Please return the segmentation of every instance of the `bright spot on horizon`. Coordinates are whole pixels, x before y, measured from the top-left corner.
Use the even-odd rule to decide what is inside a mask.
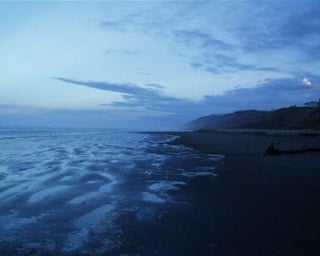
[[[302,81],[303,84],[308,86],[312,86],[312,84],[310,80],[308,78],[304,77]]]

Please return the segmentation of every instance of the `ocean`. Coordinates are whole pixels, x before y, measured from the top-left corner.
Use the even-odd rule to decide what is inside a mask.
[[[172,209],[187,209],[192,202],[183,193],[183,188],[192,180],[198,177],[206,177],[213,180],[217,178],[216,165],[223,156],[200,153],[190,148],[170,143],[178,137],[161,133],[144,133],[91,129],[62,129],[0,128],[0,255],[120,255],[119,251],[127,255],[143,255],[143,246],[148,246],[132,228],[132,223],[138,223],[144,227],[146,237],[150,235],[148,227],[161,228],[161,219]],[[154,255],[161,255],[161,249],[150,249]],[[122,221],[125,216],[130,216],[130,221]]]

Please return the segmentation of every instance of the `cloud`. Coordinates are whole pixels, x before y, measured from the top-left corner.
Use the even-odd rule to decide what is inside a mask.
[[[163,95],[159,89],[163,89],[163,85],[153,84],[147,84],[147,88],[141,87],[137,85],[129,83],[125,84],[119,84],[103,82],[85,81],[80,81],[64,78],[58,77],[54,79],[67,83],[84,86],[107,91],[121,93],[124,101],[119,101],[108,104],[105,104],[105,106],[109,106],[117,108],[124,108],[129,109],[133,107],[138,107],[142,110],[157,111],[165,112],[168,114],[173,113],[177,111],[179,107],[183,107],[183,104],[189,101],[184,99],[176,99],[178,98]]]
[[[109,55],[114,54],[129,55],[138,55],[139,52],[138,51],[126,50],[120,50],[110,49],[104,52],[106,53],[104,54]]]
[[[126,26],[127,20],[125,19],[119,19],[121,20],[111,21],[108,20],[100,21],[100,26],[105,28],[107,29],[114,30],[120,32],[125,32],[126,30]]]
[[[164,39],[186,46],[198,51],[197,56],[206,53],[227,55],[231,59],[237,56],[237,62],[232,63],[225,60],[225,66],[228,73],[238,69],[242,70],[246,69],[255,70],[253,66],[259,65],[259,61],[247,63],[246,54],[255,54],[257,59],[262,59],[267,62],[268,56],[279,56],[279,63],[271,63],[257,68],[258,71],[289,72],[284,69],[279,68],[288,56],[298,56],[295,60],[301,63],[320,60],[320,3],[315,1],[303,2],[291,2],[290,5],[282,1],[274,2],[252,1],[239,3],[233,2],[217,5],[207,1],[180,3],[163,2],[148,6],[138,11],[137,10],[125,15],[100,22],[101,26],[105,28],[120,29],[124,31],[130,30],[159,36]],[[202,69],[212,73],[220,73],[225,71],[217,65],[213,64]],[[190,62],[193,67],[199,67],[203,62],[192,59]],[[292,68],[297,69],[296,65],[291,64]]]
[[[154,113],[149,111],[142,111],[138,109],[132,108],[126,111],[120,109],[98,110],[88,110],[52,109],[37,107],[33,107],[14,105],[0,105],[0,118],[1,122],[0,126],[15,126],[32,127],[36,126],[41,127],[73,127],[96,128],[101,128],[145,130],[175,129],[188,120],[177,116],[172,116],[164,115],[158,112]]]
[[[251,88],[239,88],[232,90],[226,91],[221,95],[207,95],[201,100],[197,102],[185,99],[177,98],[163,95],[160,90],[154,90],[153,87],[149,88],[144,88],[131,84],[111,84],[103,82],[83,82],[62,78],[58,79],[64,82],[86,86],[102,90],[123,93],[123,101],[119,102],[115,102],[105,105],[117,109],[121,109],[125,111],[135,109],[141,111],[152,111],[159,114],[166,115],[175,115],[190,118],[206,114],[217,113],[223,113],[230,112],[242,109],[265,109],[278,108],[293,105],[301,105],[305,102],[318,98],[320,94],[320,86],[306,87],[301,84],[301,79],[296,78],[278,79],[266,80],[258,86]],[[313,76],[312,79],[320,85],[320,76]]]
[[[303,2],[291,2],[289,7],[285,1],[284,3],[280,1],[264,4],[259,11],[255,11],[250,15],[250,19],[245,17],[239,24],[235,24],[232,32],[237,34],[242,43],[243,49],[248,52],[255,52],[275,50],[288,49],[289,47],[294,48],[303,52],[308,52],[312,47],[320,45],[319,37],[320,35],[320,4],[314,1],[307,4]],[[252,22],[253,19],[257,22]]]
[[[194,57],[194,61],[189,64],[196,69],[200,69],[214,74],[231,73],[241,71],[258,71],[275,72],[279,72],[280,70],[274,67],[264,67],[259,65],[255,65],[242,63],[234,57],[224,54],[216,54],[204,53]]]
[[[138,85],[128,83],[126,84],[121,84],[102,82],[86,81],[88,82],[79,81],[60,77],[56,77],[53,79],[59,80],[63,82],[89,87],[97,89],[115,92],[134,95],[139,95],[140,97],[147,98],[151,98],[155,95],[157,94],[155,90],[146,89],[142,87],[136,86]]]
[[[152,83],[148,84],[146,84],[146,86],[151,87],[157,89],[164,89],[165,87],[163,85]]]
[[[144,2],[126,3],[126,7],[121,8],[121,4],[116,6],[117,12],[113,13],[111,11],[109,17],[104,19],[99,22],[99,26],[105,29],[116,31],[121,33],[131,31],[153,34],[166,34],[166,28],[170,27],[176,21],[181,18],[176,16],[176,9],[172,9],[168,8],[169,3],[162,4],[164,3],[153,1],[148,2]]]
[[[207,95],[200,101],[196,102],[162,95],[161,91],[150,88],[143,88],[136,85],[120,84],[113,84],[102,82],[84,82],[63,78],[58,78],[59,81],[81,86],[86,86],[101,90],[104,90],[121,93],[124,101],[107,104],[106,110],[77,110],[33,108],[22,106],[0,105],[0,120],[7,125],[42,126],[81,127],[120,128],[145,130],[176,129],[188,122],[203,115],[228,113],[239,110],[252,109],[267,110],[296,105],[302,105],[306,102],[318,99],[320,94],[320,76],[309,76],[315,86],[304,86],[298,78],[266,80],[258,86],[251,88],[239,88],[227,91],[221,95]]]
[[[173,31],[173,34],[179,42],[186,44],[186,45],[209,49],[211,48],[215,49],[228,50],[232,50],[236,47],[228,43],[221,40],[215,38],[209,34],[199,30],[176,30],[178,31]]]
[[[140,75],[145,76],[149,76],[152,74],[148,72],[146,72],[143,70],[139,68],[138,68],[134,70],[136,71],[135,72]]]
[[[211,108],[218,110],[217,112],[223,112],[229,108],[228,112],[234,110],[256,109],[267,110],[290,106],[293,105],[303,105],[305,102],[317,99],[320,94],[320,87],[309,87],[301,85],[301,79],[295,78],[288,78],[286,79],[279,79],[267,80],[258,86],[251,88],[240,88],[228,91],[226,91],[223,95],[215,96],[206,96],[204,100],[204,104]],[[314,80],[320,82],[320,77],[314,77]]]
[[[320,35],[320,12],[319,7],[320,9],[320,4],[313,3],[316,4],[310,9],[303,10],[297,14],[292,16],[291,18],[280,27],[279,32],[283,34],[283,36],[288,38],[288,41],[295,42],[290,39],[304,39],[308,37],[316,35]]]
[[[144,8],[116,17],[109,17],[110,20],[100,22],[101,27],[116,29],[158,37],[161,41],[166,40],[171,43],[183,46],[180,50],[187,50],[189,57],[190,66],[213,74],[232,73],[245,70],[279,73],[290,75],[298,72],[305,72],[308,68],[308,62],[317,62],[320,58],[320,4],[315,1],[306,3],[298,2],[293,2],[289,5],[285,2],[267,2],[259,1],[258,5],[256,1],[242,2],[230,2],[219,5],[206,1],[198,2],[166,2],[149,5]],[[316,69],[308,71],[316,74]],[[302,64],[298,67],[295,63]]]

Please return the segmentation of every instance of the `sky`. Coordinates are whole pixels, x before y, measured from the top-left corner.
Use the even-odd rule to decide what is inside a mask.
[[[38,1],[0,2],[0,125],[116,128],[153,130],[164,129],[179,129],[187,122],[205,115],[227,113],[247,109],[270,110],[295,105],[301,106],[307,101],[317,101],[320,97],[320,1],[211,1]]]

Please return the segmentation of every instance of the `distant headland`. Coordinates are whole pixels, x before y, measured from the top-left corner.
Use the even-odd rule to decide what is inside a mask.
[[[206,130],[229,129],[250,129],[283,130],[311,130],[320,131],[320,104],[313,104],[312,106],[306,104],[306,107],[301,107],[293,106],[270,111],[249,110],[239,111],[233,113],[220,115],[213,115],[205,116],[190,122],[185,126],[190,130]]]

